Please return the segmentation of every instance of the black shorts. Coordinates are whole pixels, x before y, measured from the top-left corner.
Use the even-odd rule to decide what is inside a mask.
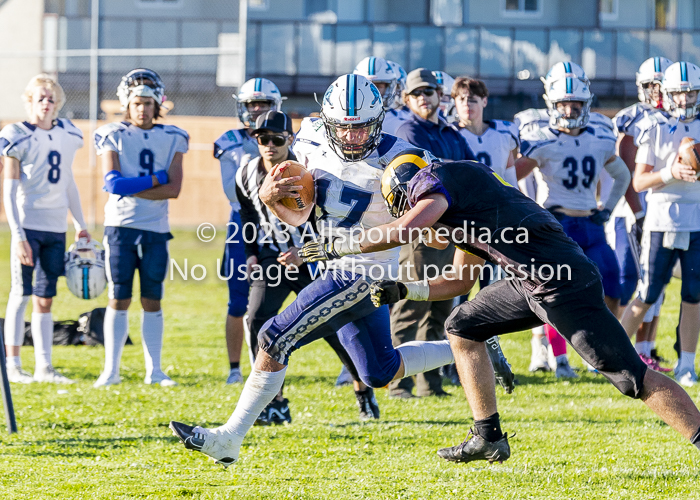
[[[455,308],[446,323],[446,333],[471,340],[482,342],[494,336],[530,329],[547,323],[557,329],[583,359],[599,371],[621,392],[628,396],[638,398],[641,393],[646,366],[640,359],[620,323],[605,305],[602,283],[597,281],[575,292],[535,298],[524,289],[521,280],[511,279],[497,282],[481,290],[472,301],[466,302]]]

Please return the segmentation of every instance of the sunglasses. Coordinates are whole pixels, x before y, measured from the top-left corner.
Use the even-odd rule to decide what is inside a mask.
[[[273,145],[277,147],[283,146],[287,141],[287,137],[282,135],[261,134],[257,136],[257,140],[258,144],[264,146],[268,145],[271,140]]]
[[[431,97],[436,93],[435,89],[429,88],[420,88],[422,89],[417,89],[409,93],[409,95],[416,98],[422,94],[423,95],[427,97]]]

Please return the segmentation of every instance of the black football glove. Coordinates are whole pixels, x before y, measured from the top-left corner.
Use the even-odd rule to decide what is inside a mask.
[[[643,233],[643,228],[645,217],[643,216],[638,218],[632,226],[630,230],[630,234],[635,238],[641,246],[641,242]]]
[[[403,283],[389,280],[374,281],[370,287],[370,296],[373,304],[377,307],[395,303],[406,298],[408,292],[407,288]]]
[[[611,210],[607,209],[601,209],[603,210],[598,210],[589,217],[592,223],[603,226],[610,218]]]
[[[306,263],[324,261],[337,259],[341,256],[334,250],[333,243],[333,239],[317,238],[316,240],[305,243],[298,252],[298,256]]]

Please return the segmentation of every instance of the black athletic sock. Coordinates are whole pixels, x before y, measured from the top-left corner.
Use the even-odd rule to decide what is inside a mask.
[[[482,420],[475,420],[474,425],[475,423],[476,434],[478,435],[487,441],[491,442],[495,442],[501,439],[503,435],[500,424],[499,413],[498,412]]]
[[[240,362],[230,362],[230,369],[235,369],[240,367]]]
[[[700,449],[700,427],[697,432],[692,436],[690,440],[693,445],[694,445]]]

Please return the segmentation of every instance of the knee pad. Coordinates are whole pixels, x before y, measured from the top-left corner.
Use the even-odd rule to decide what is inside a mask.
[[[624,395],[634,399],[639,399],[643,390],[643,381],[647,367],[638,359],[639,363],[627,370],[623,370],[615,372],[606,372],[603,367],[599,371]],[[594,365],[595,368],[599,368]]]
[[[227,315],[235,317],[240,317],[244,316],[247,310],[247,303],[235,302],[228,302]]]
[[[393,379],[395,374],[388,374],[379,370],[376,370],[371,373],[359,372],[358,373],[361,381],[366,385],[373,388],[381,388],[387,386]]]

